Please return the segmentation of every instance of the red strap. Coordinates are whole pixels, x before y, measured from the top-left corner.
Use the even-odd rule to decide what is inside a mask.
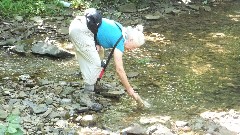
[[[101,79],[104,73],[104,69],[103,68],[100,74],[99,77]]]

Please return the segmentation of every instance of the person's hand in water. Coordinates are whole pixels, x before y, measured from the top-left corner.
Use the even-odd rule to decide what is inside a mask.
[[[136,101],[139,107],[145,108],[143,107],[147,108],[150,108],[150,104],[143,100],[142,99],[139,95],[138,93],[135,93],[134,92],[133,97]]]

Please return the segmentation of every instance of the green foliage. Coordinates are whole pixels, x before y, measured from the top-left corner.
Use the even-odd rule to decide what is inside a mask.
[[[0,134],[3,135],[23,135],[23,129],[20,124],[21,120],[20,116],[19,116],[15,114],[11,114],[7,117],[6,121],[8,122],[3,124],[1,122],[0,125]]]
[[[46,15],[51,16],[55,16],[61,14],[63,14],[64,9],[63,5],[59,2],[61,0],[1,0],[0,3],[0,16],[9,17],[13,17],[14,15],[29,16],[33,16],[35,15],[42,16]],[[71,2],[71,8],[78,9],[82,10],[90,7],[101,8],[106,7],[117,6],[121,4],[132,2],[138,4],[136,3],[141,3],[141,0],[92,0],[62,0]]]
[[[85,0],[72,0],[71,4],[72,2],[72,7],[75,8],[81,9],[85,9],[90,7],[90,2],[89,2]]]
[[[53,15],[58,13],[61,12],[62,6],[61,8],[61,4],[59,4],[58,0],[51,0],[53,1],[47,0],[17,0],[19,1],[13,0],[1,0],[0,2],[0,6],[1,12],[0,10],[0,15],[11,17],[13,16],[11,15],[21,15],[25,16],[38,15]]]

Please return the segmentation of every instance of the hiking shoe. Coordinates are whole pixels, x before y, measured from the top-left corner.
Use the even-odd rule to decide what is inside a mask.
[[[94,85],[85,84],[84,88],[84,92],[94,92]]]
[[[109,91],[109,88],[103,84],[95,84],[94,88],[94,92],[98,94],[102,93],[100,92],[105,92]]]

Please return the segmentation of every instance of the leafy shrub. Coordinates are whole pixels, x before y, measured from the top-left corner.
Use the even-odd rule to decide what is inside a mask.
[[[7,123],[0,123],[0,134],[3,135],[23,135],[23,129],[20,124],[21,120],[20,116],[19,116],[15,114],[10,114],[7,118],[7,120],[6,118]]]
[[[25,16],[38,15],[49,15],[53,14],[53,15],[61,11],[61,5],[58,0],[20,0],[1,0],[0,3],[0,7],[1,11],[0,14],[4,15],[2,16],[7,16],[12,17],[12,15],[21,15]]]

